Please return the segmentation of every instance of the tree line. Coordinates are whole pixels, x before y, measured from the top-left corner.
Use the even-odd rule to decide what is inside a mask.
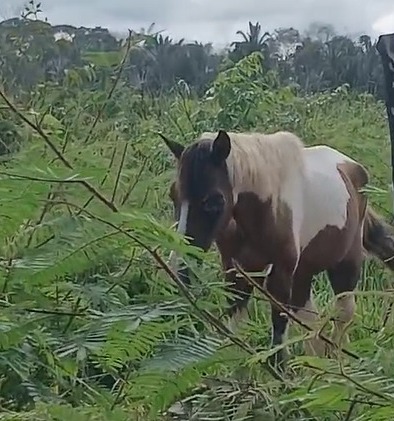
[[[274,71],[282,84],[291,85],[305,93],[324,91],[345,84],[359,92],[368,92],[382,99],[384,91],[380,59],[375,47],[376,43],[366,34],[355,39],[339,34],[330,25],[312,25],[304,34],[293,28],[281,28],[270,33],[265,31],[260,23],[249,22],[247,30],[236,32],[237,39],[221,51],[215,51],[212,45],[173,39],[153,30],[154,24],[146,30],[132,31],[133,49],[126,64],[123,75],[130,84],[136,88],[155,93],[169,90],[180,80],[186,82],[189,87],[200,94],[206,90],[219,72],[232,66],[247,55],[257,51],[262,52],[264,72]],[[94,68],[94,83],[108,75],[121,59],[126,40],[119,40],[105,28],[77,28],[70,25],[52,25],[35,16],[10,19],[0,22],[0,76],[6,88],[28,90],[40,83],[51,81],[59,84],[72,70]]]

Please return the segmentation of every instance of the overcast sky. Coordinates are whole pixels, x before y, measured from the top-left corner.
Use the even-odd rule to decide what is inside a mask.
[[[341,32],[350,34],[367,33],[374,37],[384,32],[394,32],[394,0],[41,0],[42,8],[50,23],[55,24],[65,23],[80,26],[103,26],[117,32],[147,27],[154,21],[156,30],[163,30],[174,38],[184,37],[188,40],[196,40],[222,45],[234,39],[237,29],[247,29],[248,21],[259,21],[265,30],[292,26],[303,31],[312,22],[323,22],[332,24]],[[20,6],[25,2],[18,0],[0,0],[0,16],[9,18],[20,11]]]

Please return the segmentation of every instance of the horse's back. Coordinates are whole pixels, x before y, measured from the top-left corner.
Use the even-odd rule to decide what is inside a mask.
[[[357,189],[364,187],[369,181],[369,176],[367,171],[364,166],[347,155],[337,150],[326,145],[317,145],[319,146],[306,147],[304,151],[307,163],[310,166],[321,167],[321,171],[329,170],[330,174],[332,170],[335,172],[335,168],[340,170],[338,171],[348,177],[354,187]]]
[[[305,148],[304,153],[306,169],[305,173],[304,206],[304,221],[301,234],[301,247],[305,248],[317,234],[327,226],[332,226],[342,230],[347,223],[349,210],[358,209],[356,191],[367,183],[368,177],[366,170],[359,164],[351,158],[337,150],[324,145]]]

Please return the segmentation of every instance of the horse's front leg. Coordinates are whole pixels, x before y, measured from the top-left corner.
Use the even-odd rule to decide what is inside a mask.
[[[292,280],[292,272],[274,264],[272,270],[267,279],[267,291],[281,304],[287,307],[290,300]],[[281,345],[287,340],[288,322],[288,317],[284,315],[282,309],[278,306],[271,302],[272,341],[271,342],[272,347]],[[270,358],[270,362],[281,367],[282,367],[286,356],[287,356],[287,348],[282,348]]]
[[[228,327],[233,333],[240,322],[245,319],[248,314],[247,309],[253,287],[249,284],[247,280],[237,274],[236,270],[233,265],[228,265],[225,269],[226,290],[229,294],[227,299],[229,307],[227,311],[228,321]]]

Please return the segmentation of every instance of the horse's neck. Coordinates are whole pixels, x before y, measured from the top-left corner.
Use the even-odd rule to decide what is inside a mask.
[[[275,234],[270,234],[275,231],[277,223],[273,213],[272,204],[270,200],[263,202],[254,194],[248,192],[239,194],[238,200],[233,209],[233,215],[226,227],[222,229],[216,239],[224,244],[227,239],[234,240],[245,243],[246,242],[251,244],[256,243],[259,237],[263,236],[269,238]]]
[[[268,135],[263,138],[253,138],[243,142],[235,143],[233,148],[227,160],[227,165],[230,181],[233,188],[234,203],[236,203],[239,195],[245,192],[251,192],[258,196],[260,200],[264,202],[270,199],[274,210],[275,210],[280,193],[285,184],[290,180],[303,177],[305,169],[304,165],[303,146],[295,135],[285,132],[280,132],[274,135]]]
[[[232,217],[226,227],[219,232],[215,241],[221,255],[223,267],[227,269],[233,266],[232,259],[236,257],[243,243],[242,235],[236,222]]]
[[[263,248],[249,236],[243,230],[236,220],[232,219],[224,230],[220,234],[216,240],[216,243],[221,256],[222,264],[223,268],[225,271],[234,267],[233,259],[247,271],[262,271],[270,262],[270,251],[266,246],[268,243],[263,244]]]

